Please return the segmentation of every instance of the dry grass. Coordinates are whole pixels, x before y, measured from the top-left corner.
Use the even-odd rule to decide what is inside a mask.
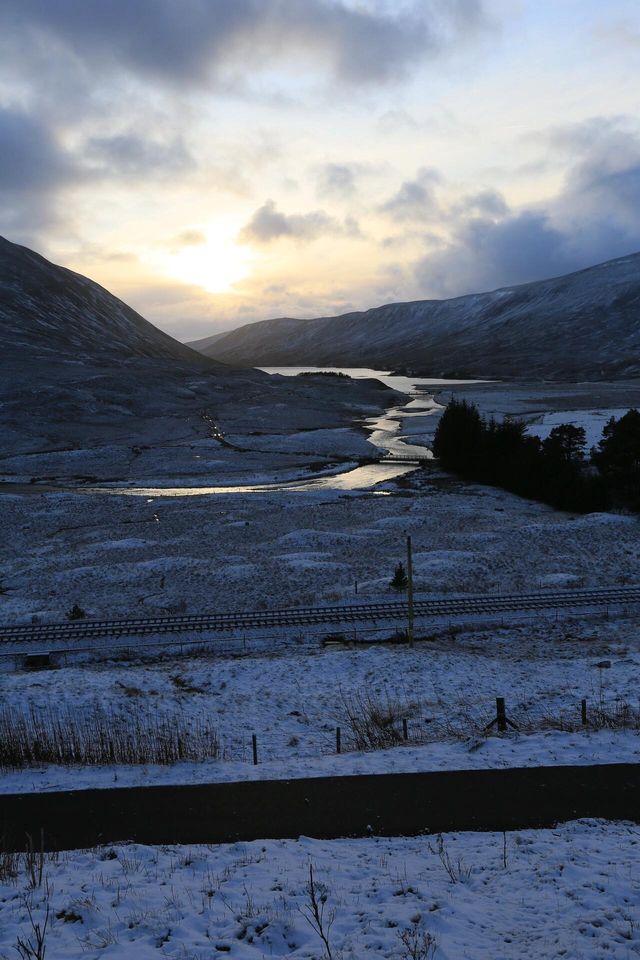
[[[124,716],[113,715],[97,705],[82,709],[50,704],[42,710],[33,706],[22,712],[6,708],[0,711],[0,768],[23,768],[43,763],[95,765],[110,764],[170,764],[183,760],[221,759],[223,753],[217,731],[207,720],[187,720],[176,714],[164,716],[140,707]]]
[[[402,720],[407,718],[415,711],[413,705],[407,704],[393,698],[387,693],[383,695],[373,693],[367,689],[347,693],[340,690],[340,714],[339,719],[346,729],[349,745],[356,750],[378,750],[398,745],[404,742],[402,727]]]

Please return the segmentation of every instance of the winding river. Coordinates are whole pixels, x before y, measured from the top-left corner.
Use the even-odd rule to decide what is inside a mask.
[[[303,479],[271,483],[219,486],[171,487],[149,487],[95,486],[71,487],[59,485],[0,484],[0,492],[20,493],[72,492],[97,495],[159,497],[182,497],[203,495],[240,494],[286,491],[354,491],[370,489],[381,483],[404,475],[416,469],[415,465],[403,463],[374,463],[356,467],[347,467],[344,471]],[[442,407],[434,399],[428,388],[475,382],[469,381],[417,378],[392,375],[388,372],[364,368],[335,368],[279,367],[263,368],[265,372],[287,376],[295,376],[303,372],[327,372],[342,373],[357,378],[374,378],[407,395],[407,402],[388,410],[384,415],[371,418],[363,424],[370,434],[368,438],[375,448],[382,448],[397,456],[431,457],[431,452],[427,446],[410,442],[401,431],[403,420],[434,416]],[[372,454],[378,453],[372,447]]]

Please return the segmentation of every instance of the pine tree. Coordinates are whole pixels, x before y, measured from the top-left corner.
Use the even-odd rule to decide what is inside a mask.
[[[402,562],[400,562],[395,569],[394,575],[390,582],[390,586],[396,590],[403,591],[407,589],[408,583],[408,579]]]

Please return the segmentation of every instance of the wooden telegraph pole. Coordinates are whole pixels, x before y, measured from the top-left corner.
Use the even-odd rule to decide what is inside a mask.
[[[407,563],[408,595],[408,629],[407,631],[409,644],[412,648],[414,644],[414,621],[413,598],[413,581],[412,558],[412,554],[411,535],[407,536]]]

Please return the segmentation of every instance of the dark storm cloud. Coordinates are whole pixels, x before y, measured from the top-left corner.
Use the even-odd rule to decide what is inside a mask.
[[[513,212],[494,206],[493,216],[487,213],[460,219],[449,244],[425,257],[416,266],[416,277],[423,288],[442,296],[451,296],[556,276],[640,250],[640,138],[613,128],[605,136],[603,126],[592,126],[592,136],[584,139],[584,130],[573,142],[581,151],[581,159],[570,168],[563,191],[546,208]]]
[[[283,214],[272,200],[268,200],[257,210],[240,232],[238,239],[244,243],[267,244],[277,239],[285,237],[304,242],[310,241],[327,234],[357,236],[359,232],[357,223],[350,218],[341,223],[321,209],[303,214]]]
[[[46,127],[36,118],[19,111],[7,109],[0,109],[0,191],[41,191],[56,186],[70,178],[74,172],[74,166]]]
[[[4,231],[14,240],[30,246],[37,245],[41,231],[55,224],[61,225],[63,215],[56,209],[55,194],[78,174],[77,168],[47,128],[35,118],[16,110],[0,109],[0,217]]]
[[[426,257],[416,266],[417,280],[431,293],[444,297],[460,295],[560,274],[573,268],[573,264],[565,253],[563,234],[551,227],[545,214],[526,211],[499,222],[487,219],[475,218],[463,225],[457,232],[451,245]]]
[[[129,179],[148,176],[153,173],[164,174],[172,174],[184,171],[194,166],[194,161],[180,138],[167,143],[146,139],[135,134],[123,134],[115,136],[94,138],[89,139],[84,146],[83,153],[88,162],[98,171],[104,175]]]
[[[500,218],[505,216],[510,211],[504,198],[499,192],[492,190],[485,190],[474,194],[466,195],[454,205],[453,212],[457,215],[468,215],[485,216],[489,218]]]
[[[115,66],[180,82],[203,82],[219,66],[234,62],[246,71],[265,61],[277,61],[288,53],[315,52],[343,80],[355,82],[383,82],[403,74],[413,64],[475,33],[486,25],[482,0],[448,0],[448,4],[424,0],[393,14],[381,9],[368,9],[336,0],[182,0],[57,0],[4,0],[0,9],[0,29],[21,32],[39,44],[47,36],[96,68]]]

